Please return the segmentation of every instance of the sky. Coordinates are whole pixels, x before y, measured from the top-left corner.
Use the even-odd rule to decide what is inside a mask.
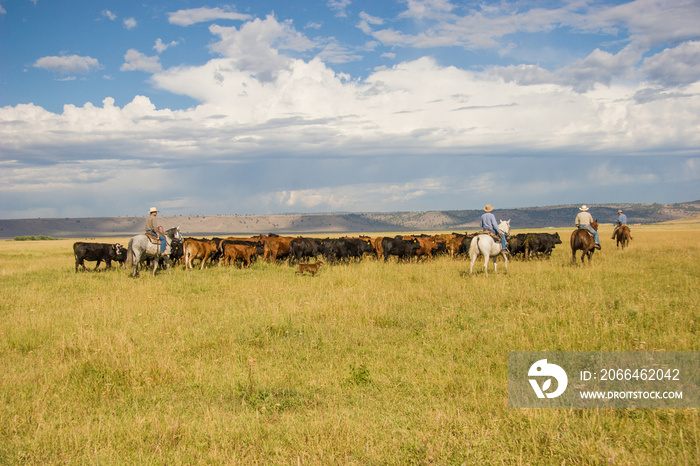
[[[497,209],[567,204],[685,202],[700,199],[700,4],[699,0],[570,1],[344,0],[253,0],[219,3],[215,1],[0,0],[0,219],[147,215],[153,205],[165,216],[453,210],[479,209],[490,203]]]

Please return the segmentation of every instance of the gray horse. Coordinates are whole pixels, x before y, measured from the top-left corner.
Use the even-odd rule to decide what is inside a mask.
[[[155,275],[159,262],[159,258],[164,258],[168,271],[170,270],[170,264],[171,244],[173,240],[183,241],[178,226],[165,231],[166,241],[166,247],[164,252],[160,254],[160,244],[153,244],[145,234],[138,235],[130,239],[127,248],[127,254],[126,265],[127,269],[133,267],[132,277],[139,277],[139,272],[138,267],[141,261],[146,258],[153,258],[153,275]]]

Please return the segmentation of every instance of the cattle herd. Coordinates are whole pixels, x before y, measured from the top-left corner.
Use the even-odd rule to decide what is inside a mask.
[[[467,254],[470,241],[478,233],[464,234],[452,233],[433,235],[398,235],[394,237],[379,237],[371,238],[366,236],[333,238],[290,237],[271,234],[242,238],[238,237],[218,238],[186,238],[183,242],[172,241],[170,258],[171,264],[182,263],[186,269],[193,269],[196,260],[200,270],[209,264],[228,266],[240,263],[241,267],[248,267],[259,258],[274,263],[282,261],[301,264],[321,257],[329,264],[352,261],[359,261],[368,256],[387,261],[393,255],[400,261],[410,261],[414,258],[431,258],[436,255],[448,255],[454,257]],[[534,257],[549,258],[555,246],[562,243],[558,233],[522,233],[508,237],[510,256],[527,260]],[[75,258],[75,272],[81,266],[85,270],[84,261],[96,261],[96,270],[103,260],[109,269],[113,260],[122,264],[126,261],[126,248],[118,244],[76,242],[73,246]]]

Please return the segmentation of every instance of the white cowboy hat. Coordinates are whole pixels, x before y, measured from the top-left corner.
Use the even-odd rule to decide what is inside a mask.
[[[149,213],[158,212],[158,209],[155,207],[151,207],[149,211]]]
[[[484,208],[483,210],[487,212],[490,212],[494,210],[494,207],[489,204],[487,204]]]
[[[581,211],[588,211],[589,209],[586,205],[582,205],[579,209]]]
[[[616,212],[621,213],[622,213],[624,212],[620,209]]]

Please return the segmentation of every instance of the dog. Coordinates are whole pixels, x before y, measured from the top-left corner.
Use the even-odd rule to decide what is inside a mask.
[[[323,264],[322,260],[317,262],[313,264],[301,264],[301,262],[298,266],[297,274],[301,274],[303,275],[306,271],[310,272],[312,276],[316,276],[315,275]]]

